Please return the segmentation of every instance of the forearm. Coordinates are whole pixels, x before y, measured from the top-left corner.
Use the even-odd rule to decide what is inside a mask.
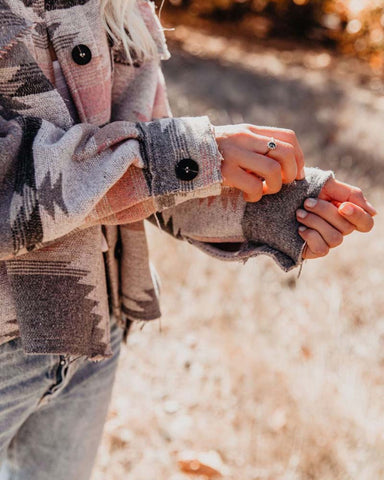
[[[103,223],[104,218],[117,215],[122,211],[132,210],[126,219],[137,221],[153,213],[193,198],[220,194],[221,188],[221,158],[207,117],[167,119],[144,123],[118,121],[99,127],[88,124],[77,124],[66,131],[40,118],[18,116],[7,120],[0,118],[0,154],[1,158],[0,185],[1,212],[0,229],[0,259],[4,260],[30,251],[65,235],[73,230]],[[196,172],[191,175],[181,168],[184,163],[194,165]]]
[[[327,172],[317,169],[305,168],[306,176],[304,180],[294,182],[283,187],[279,193],[272,195],[266,195],[258,202],[245,202],[242,193],[235,189],[223,189],[221,196],[189,201],[175,208],[163,212],[157,216],[157,222],[153,215],[150,220],[177,238],[188,241],[210,255],[222,260],[237,261],[245,261],[254,256],[266,254],[272,257],[283,270],[287,271],[302,263],[301,255],[304,241],[298,233],[299,224],[296,218],[296,210],[301,207],[305,199],[309,197],[317,197],[327,180],[333,176],[332,172]]]

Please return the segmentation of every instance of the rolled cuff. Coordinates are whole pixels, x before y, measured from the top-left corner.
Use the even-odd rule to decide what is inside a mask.
[[[220,153],[214,136],[213,128],[207,116],[201,117],[184,117],[164,119],[141,123],[137,123],[141,153],[144,163],[144,172],[148,186],[156,204],[156,210],[160,211],[174,206],[189,199],[219,195],[221,191],[222,178],[221,171],[221,163],[223,159]]]
[[[242,217],[241,224],[244,240],[237,242],[229,242],[224,240],[220,243],[216,238],[214,242],[202,241],[197,238],[192,238],[185,234],[184,239],[209,255],[218,259],[226,261],[240,261],[244,263],[251,258],[264,254],[272,258],[283,271],[288,272],[302,263],[302,253],[305,242],[298,233],[299,223],[296,218],[296,212],[298,208],[302,207],[305,199],[310,197],[317,198],[328,179],[333,178],[333,171],[325,171],[315,168],[305,168],[306,176],[304,180],[296,181],[289,185],[285,185],[279,193],[265,196],[257,203],[246,203]],[[234,226],[234,231],[238,232],[238,228]],[[242,208],[239,204],[237,208]]]

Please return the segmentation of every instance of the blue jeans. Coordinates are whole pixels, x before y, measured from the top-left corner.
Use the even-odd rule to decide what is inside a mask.
[[[113,357],[96,363],[85,359],[51,354],[45,355],[25,355],[22,350],[20,340],[16,339],[0,346],[0,480],[89,480],[92,471],[106,416],[115,374],[123,331],[115,322],[111,322],[111,337]]]

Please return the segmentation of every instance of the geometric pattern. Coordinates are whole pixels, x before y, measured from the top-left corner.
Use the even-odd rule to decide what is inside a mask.
[[[35,177],[35,170],[33,152],[33,144],[35,137],[39,130],[42,122],[40,118],[26,117],[18,117],[17,120],[22,129],[22,137],[17,158],[17,170],[15,174],[14,189],[14,194],[11,206],[11,225],[14,253],[17,254],[23,247],[29,251],[34,249],[36,244],[40,243],[43,239],[43,229],[40,216]]]
[[[100,315],[93,313],[99,302],[87,297],[96,287],[85,283],[85,277],[89,274],[88,270],[71,267],[70,262],[60,261],[51,261],[47,262],[26,260],[21,259],[8,262],[7,268],[10,282],[16,302],[16,309],[20,331],[23,337],[24,347],[27,351],[36,347],[34,331],[36,327],[40,332],[45,332],[47,338],[39,339],[52,349],[56,344],[58,352],[64,345],[72,344],[79,352],[89,345],[93,345],[93,348],[105,350],[105,346],[102,342],[103,332],[98,326],[102,319]],[[48,308],[49,310],[44,316],[40,313]],[[70,324],[65,320],[71,318]]]
[[[152,224],[156,226],[156,225],[163,231],[175,237],[176,238],[181,238],[180,231],[174,232],[173,219],[172,215],[168,216],[167,220],[164,219],[164,215],[160,212],[154,214],[147,218],[147,220],[151,222]]]
[[[40,206],[44,208],[52,218],[54,221],[55,217],[55,208],[54,210],[55,203],[65,214],[69,214],[63,198],[62,191],[62,173],[60,172],[59,176],[53,186],[52,184],[51,177],[51,173],[52,172],[48,171],[40,187],[39,192],[39,202]]]
[[[12,47],[12,55],[8,55],[0,61],[0,65],[5,73],[9,71],[12,74],[7,76],[6,82],[3,81],[1,87],[2,93],[10,97],[22,97],[47,92],[53,90],[53,86],[46,77],[27,48],[22,42],[19,42]]]
[[[97,227],[84,242],[78,241],[87,234],[71,232],[57,242],[44,245],[48,233],[54,234],[62,228],[55,224],[70,222],[80,214],[75,208],[101,195],[87,188],[72,187],[71,178],[75,171],[93,172],[106,182],[103,172],[108,172],[101,156],[105,149],[113,149],[107,143],[111,138],[117,145],[126,138],[137,135],[133,124],[128,128],[121,128],[122,136],[112,130],[97,136],[95,146],[89,141],[95,152],[88,152],[80,142],[78,148],[86,153],[85,158],[69,158],[62,162],[59,148],[50,159],[48,145],[40,165],[35,142],[50,141],[47,122],[66,130],[70,126],[64,102],[59,105],[60,93],[55,89],[53,73],[48,50],[48,39],[52,40],[71,94],[82,116],[81,121],[90,128],[80,132],[84,142],[100,125],[100,131],[118,116],[111,113],[111,108],[121,106],[124,114],[121,120],[138,121],[144,109],[149,119],[155,106],[147,98],[157,101],[156,111],[162,113],[162,106],[154,94],[158,88],[158,65],[155,61],[146,73],[134,57],[134,72],[129,71],[133,67],[125,63],[114,67],[128,69],[127,78],[122,69],[114,89],[117,101],[111,99],[111,60],[124,62],[123,56],[119,57],[119,49],[108,44],[108,39],[99,28],[101,23],[96,10],[100,0],[0,0],[0,112],[3,120],[13,120],[15,156],[12,160],[5,157],[3,170],[7,173],[8,188],[13,192],[6,209],[15,255],[25,250],[36,251],[5,262],[17,320],[14,326],[8,323],[15,320],[13,315],[7,318],[7,331],[16,334],[18,323],[25,351],[54,351],[62,345],[64,350],[76,348],[83,354],[89,347],[88,356],[95,359],[108,355],[106,306],[108,299]],[[150,275],[147,275],[148,256],[146,251],[135,260],[145,285],[144,290],[136,289],[133,297],[138,300],[125,300],[125,306],[139,309],[136,313],[150,316],[149,311],[159,315],[157,298]],[[119,270],[119,282],[107,282],[116,292],[109,292],[114,300],[113,311],[121,311],[124,299],[118,296],[122,281],[129,298],[136,274],[132,270],[129,282],[125,270],[119,268],[119,259],[114,257],[114,247],[112,243],[110,250],[104,254],[111,271]],[[75,44],[86,43],[93,53],[92,65],[80,67],[71,60],[70,54]],[[133,183],[132,195],[139,194],[148,203],[148,190],[141,166]],[[145,0],[138,0],[146,12],[146,22],[153,16]],[[63,137],[63,152],[72,155],[62,131],[58,134]],[[94,179],[89,176],[83,184],[94,185]],[[84,6],[73,15],[69,12],[71,8]],[[76,197],[77,193],[86,194],[83,202]],[[124,244],[124,253],[129,256],[129,245]],[[152,21],[154,38],[159,35]],[[112,160],[110,171],[118,169]],[[47,345],[54,338],[53,344]]]
[[[15,311],[24,348],[28,352],[86,352],[91,359],[99,359],[109,356],[107,302],[121,324],[130,317],[138,320],[159,318],[158,297],[159,286],[150,270],[143,219],[155,212],[162,212],[160,220],[167,231],[180,237],[198,221],[202,237],[206,226],[210,234],[225,231],[227,238],[239,207],[233,197],[215,203],[214,198],[221,194],[220,155],[207,117],[171,119],[158,59],[150,60],[144,65],[128,65],[119,54],[119,45],[109,45],[98,14],[99,0],[0,0],[0,100],[1,126],[0,145],[11,146],[1,152],[1,182],[11,194],[0,203],[1,226],[5,231],[6,243],[0,245],[5,258],[29,250],[37,250],[5,262],[9,293],[2,305],[14,304],[3,321],[13,321]],[[54,86],[54,74],[48,48],[48,37],[52,40],[70,92],[79,115],[79,122],[73,120],[59,92]],[[161,60],[170,56],[152,3],[145,0],[137,0],[140,12],[157,45]],[[199,162],[199,175],[189,182],[179,180],[175,174],[175,165],[184,158],[192,158]],[[79,66],[70,57],[75,44],[86,44],[94,54],[89,65]],[[120,214],[125,220],[105,227],[108,250],[102,256],[101,223]],[[267,216],[269,211],[252,212],[247,208],[247,215]],[[215,207],[222,212],[221,218],[214,215]],[[284,204],[277,213],[284,216]],[[251,230],[252,222],[242,228]],[[121,188],[123,178],[126,189]],[[209,213],[196,215],[196,211]],[[16,331],[11,323],[9,330]]]
[[[71,8],[75,6],[84,5],[90,1],[91,0],[45,0],[45,7],[47,11],[53,10],[66,9]]]
[[[149,289],[147,290],[143,290],[142,295],[147,297],[147,300],[138,300],[137,298],[133,298],[128,295],[123,293],[122,296],[123,300],[122,305],[122,309],[123,313],[127,315],[129,319],[134,320],[134,319],[143,320],[150,320],[159,315],[160,313],[157,308],[155,313],[153,310],[154,305],[158,305],[154,301],[157,297],[155,289]],[[131,308],[132,305],[135,308]]]

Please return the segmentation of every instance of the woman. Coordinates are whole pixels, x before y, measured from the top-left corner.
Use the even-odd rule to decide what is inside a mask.
[[[90,476],[108,405],[121,340],[132,321],[160,318],[157,277],[149,263],[143,219],[148,219],[177,238],[185,240],[218,258],[243,261],[263,253],[270,255],[286,271],[302,263],[303,259],[322,256],[354,230],[370,231],[375,212],[358,189],[336,181],[331,172],[304,168],[303,154],[293,131],[245,125],[213,127],[207,117],[171,119],[159,61],[170,57],[152,3],[139,0],[0,0],[0,343],[0,429],[1,479],[86,479]]]

